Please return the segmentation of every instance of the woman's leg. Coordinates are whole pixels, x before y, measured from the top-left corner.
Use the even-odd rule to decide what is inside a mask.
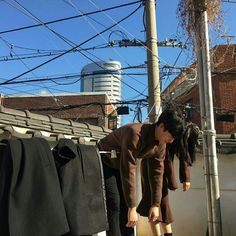
[[[159,222],[150,222],[150,224],[153,236],[161,236],[161,233],[160,226]]]
[[[171,224],[169,223],[161,223],[161,227],[164,234],[165,235],[171,236],[172,235],[172,231]]]
[[[151,191],[149,183],[148,170],[148,159],[142,159],[140,167],[141,180],[142,192],[142,198],[139,205],[137,210],[140,214],[141,215],[145,217],[148,217],[151,204]],[[162,219],[160,214],[158,221],[154,222],[149,222],[153,236],[160,236],[161,234],[161,232],[159,223]]]
[[[169,196],[168,191],[167,177],[166,179],[164,174],[163,179],[163,184],[162,195],[161,208],[162,218],[161,227],[162,231],[164,234],[164,236],[172,236],[172,231],[171,222],[173,222],[172,212],[171,212]]]
[[[125,201],[123,192],[121,180],[120,174],[120,172],[118,176],[117,174],[117,184],[119,192],[120,198],[120,227],[121,235],[124,236],[134,236],[134,228],[128,227],[126,227],[126,225],[128,221],[128,208]]]

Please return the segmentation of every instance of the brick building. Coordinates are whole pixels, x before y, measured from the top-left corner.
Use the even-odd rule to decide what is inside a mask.
[[[34,113],[38,114],[47,115],[51,115],[58,118],[80,122],[85,122],[94,125],[99,126],[103,126],[107,128],[112,129],[116,128],[117,113],[113,105],[111,105],[108,97],[105,93],[94,92],[92,93],[64,94],[48,95],[50,94],[31,95],[21,96],[7,97],[1,96],[0,104],[7,108],[10,108],[20,110],[28,110]]]
[[[211,51],[211,59],[212,81],[213,102],[215,119],[215,128],[217,133],[223,134],[236,133],[236,70],[236,45],[220,45],[214,47]],[[171,101],[180,104],[185,104],[187,115],[190,120],[201,127],[200,106],[198,80],[196,72],[196,65],[192,65],[186,72],[182,72],[162,93],[162,98],[166,101]]]

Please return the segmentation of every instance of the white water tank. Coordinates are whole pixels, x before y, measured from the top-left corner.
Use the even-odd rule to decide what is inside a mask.
[[[107,94],[111,102],[116,102],[121,100],[121,66],[120,62],[111,60],[107,61],[100,61],[88,64],[82,68],[81,73],[81,86],[80,91],[83,92],[103,92]]]

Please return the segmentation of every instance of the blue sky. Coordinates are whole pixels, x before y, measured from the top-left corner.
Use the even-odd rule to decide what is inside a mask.
[[[144,8],[142,7],[130,17],[110,30],[102,34],[86,43],[82,43],[128,15],[138,7],[139,3],[117,9],[86,16],[51,24],[6,33],[5,31],[47,22],[55,20],[78,15],[128,3],[135,2],[124,0],[111,0],[107,1],[101,0],[24,0],[1,0],[0,3],[1,12],[0,17],[0,83],[17,77],[22,74],[26,73],[13,81],[15,81],[78,74],[84,66],[92,61],[112,59],[120,61],[123,67],[141,65],[145,63],[146,59],[146,49],[143,47],[130,47],[126,48],[114,47],[109,47],[102,49],[97,48],[107,46],[110,40],[132,39],[145,40],[143,17]],[[21,84],[4,85],[0,86],[0,93],[6,95],[35,94],[47,93],[55,95],[58,93],[80,92],[80,83],[79,78],[67,80],[47,81],[30,84]],[[186,40],[179,26],[179,21],[176,14],[178,1],[174,0],[157,0],[156,12],[157,22],[158,41],[163,41],[167,38],[176,40],[184,43]],[[139,73],[143,73],[143,75],[125,75],[123,78],[122,91],[122,100],[142,99],[146,97],[140,94],[147,95],[147,82],[146,69],[133,69],[123,71],[128,74]],[[190,65],[193,60],[192,55],[188,49],[175,48],[171,47],[158,47],[160,66],[167,65],[186,66]],[[223,17],[224,21],[224,26],[227,31],[227,35],[236,36],[235,15],[236,9],[236,5],[234,1],[225,2],[222,3],[224,13]],[[81,49],[91,48],[95,49],[87,51],[82,51],[84,55],[79,52],[69,53],[54,60],[36,69],[29,73],[26,72],[53,58],[54,57],[38,57],[44,53],[54,52],[57,56],[61,50],[68,50],[76,45],[82,44]],[[217,37],[212,35],[212,45],[214,45],[226,42],[225,38]],[[163,86],[167,86],[174,76],[163,77]],[[134,115],[132,110],[130,115],[123,118],[124,123],[131,122]],[[145,118],[146,107],[143,111],[143,122]],[[30,55],[35,57],[26,59]],[[135,110],[134,105],[130,109]],[[234,37],[232,42],[235,43]]]

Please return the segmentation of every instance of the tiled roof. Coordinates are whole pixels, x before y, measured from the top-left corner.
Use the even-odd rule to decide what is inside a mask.
[[[232,133],[234,134],[216,134],[216,149],[218,153],[229,154],[236,153],[236,133]],[[201,153],[202,150],[202,146],[203,142],[202,137],[200,134],[199,141],[198,149]]]
[[[66,136],[89,139],[98,140],[107,135],[107,134],[112,131],[104,127],[97,126],[91,125],[87,123],[80,123],[69,120],[67,120],[56,118],[50,115],[41,115],[30,112],[26,110],[22,111],[6,108],[0,105],[0,134],[4,132],[15,132],[14,136],[20,136],[22,132],[24,137],[30,136],[45,136],[45,134],[49,134],[52,137]],[[19,128],[22,130],[19,132]]]
[[[41,115],[30,112],[26,110],[22,111],[6,108],[0,105],[0,137],[4,137],[4,134],[9,133],[16,137],[20,138],[41,137],[46,137],[48,140],[55,141],[63,137],[68,138],[76,139],[80,142],[92,141],[96,142],[98,140],[102,138],[112,131],[104,127],[97,126],[91,125],[87,123],[82,123],[56,118],[50,115]],[[236,153],[236,134],[222,135],[224,134],[216,134],[216,143],[217,151],[221,153]],[[202,139],[200,135],[199,142],[199,150],[201,150],[202,143]]]

